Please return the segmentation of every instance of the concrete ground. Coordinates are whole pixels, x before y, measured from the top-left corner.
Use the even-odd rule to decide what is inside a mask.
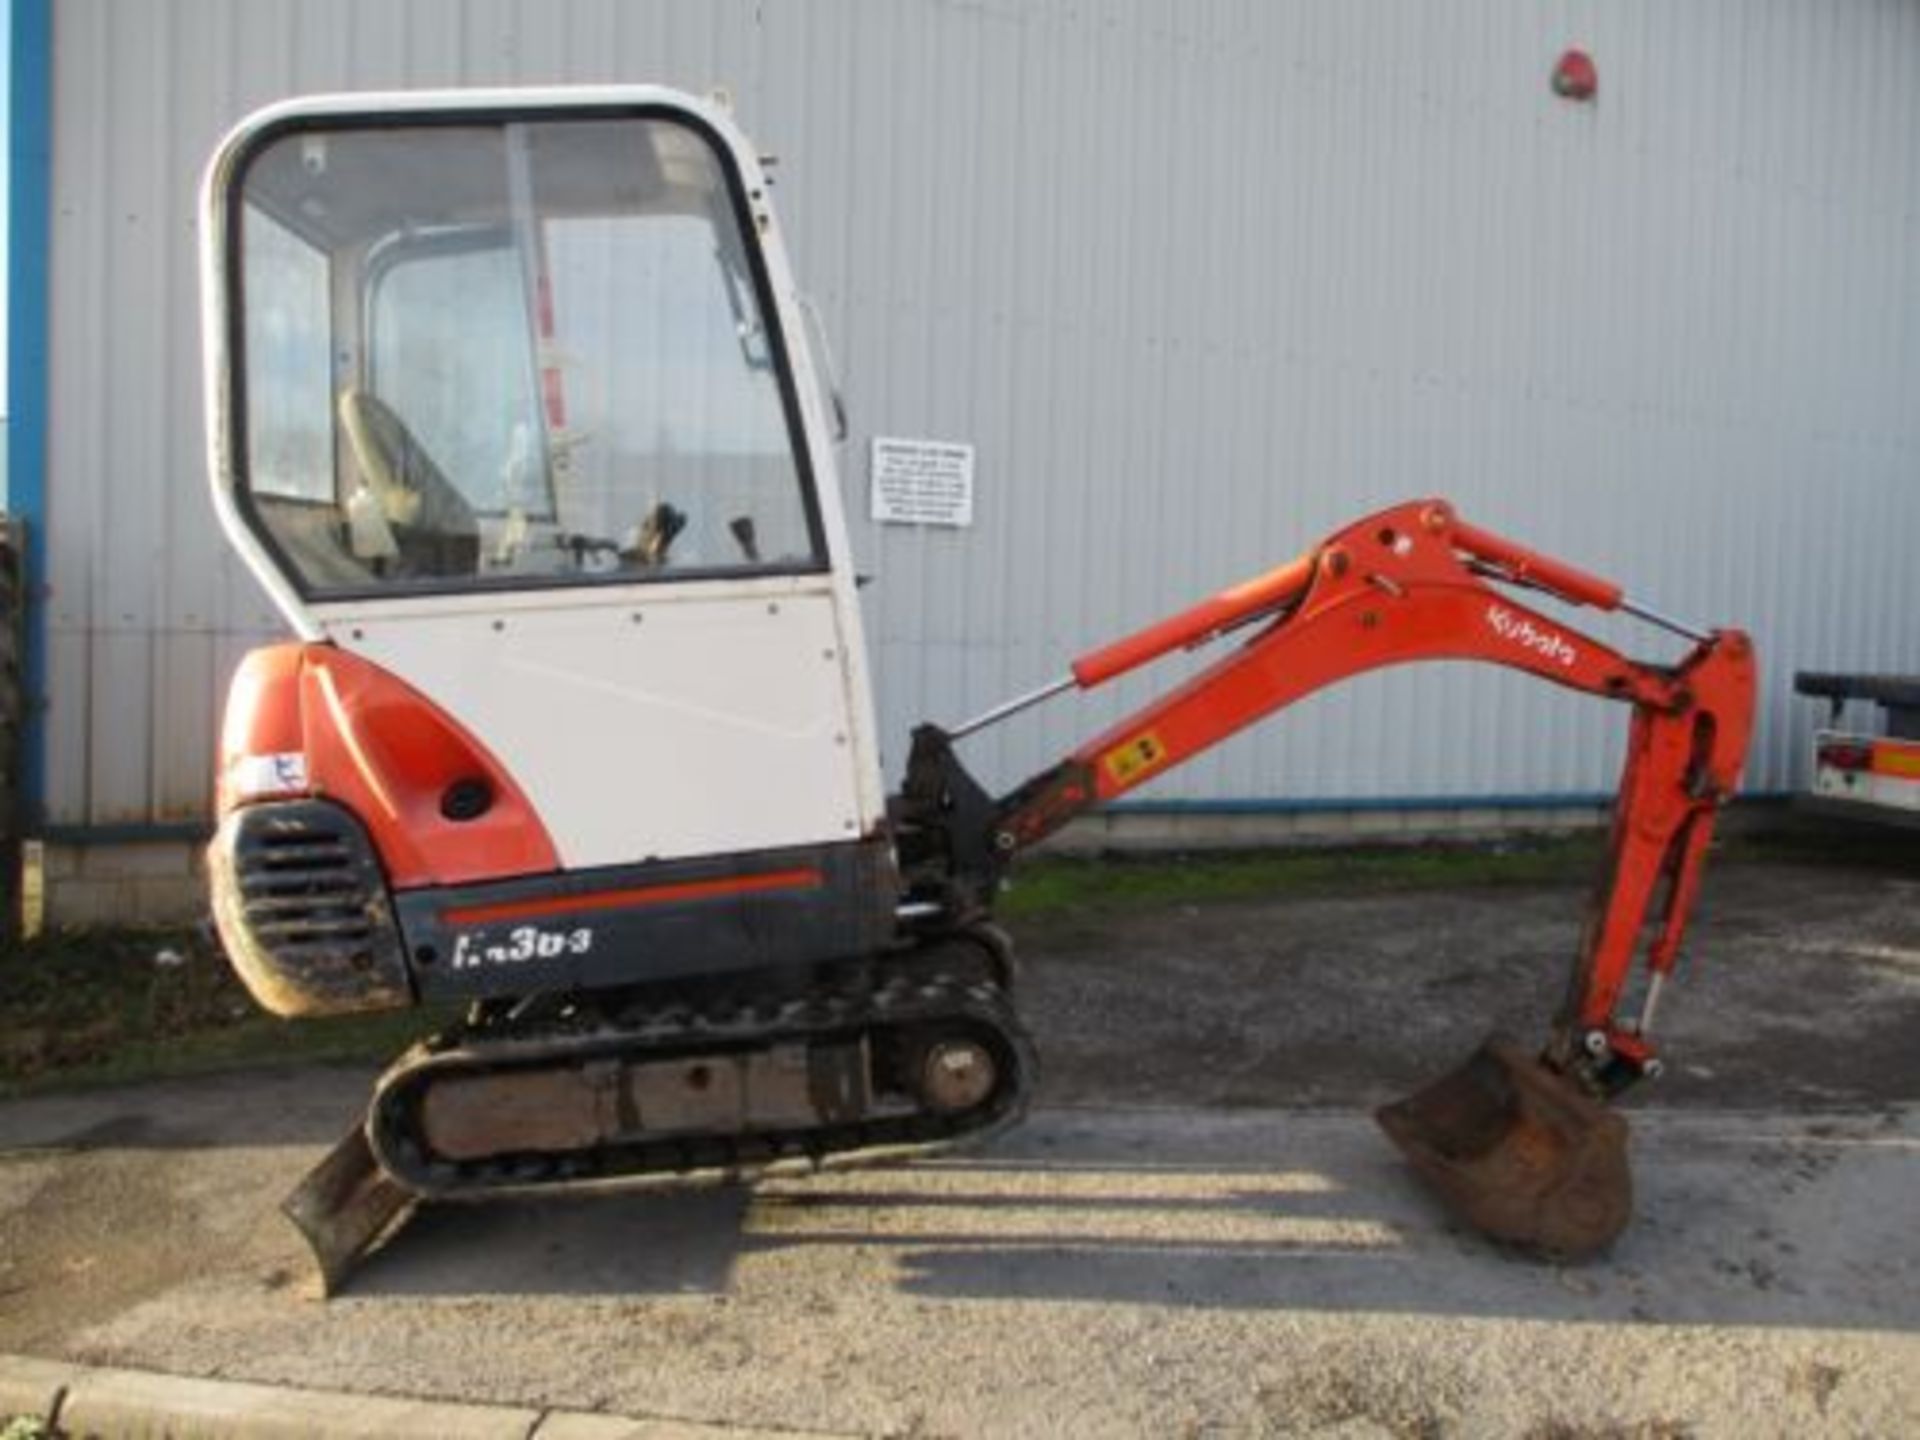
[[[310,1299],[303,1253],[273,1205],[353,1115],[369,1077],[327,1068],[258,1073],[12,1102],[0,1117],[0,1352],[325,1388],[864,1434],[1254,1434],[1582,1437],[1920,1433],[1920,875],[1748,861],[1713,871],[1686,972],[1663,1016],[1672,1076],[1633,1099],[1639,1218],[1608,1257],[1575,1269],[1518,1260],[1449,1224],[1366,1120],[1365,1110],[1456,1061],[1491,1023],[1536,1036],[1559,991],[1585,897],[1576,886],[1512,886],[1057,915],[1025,928],[1026,1004],[1048,1065],[1040,1108],[1024,1128],[980,1153],[939,1163],[676,1194],[613,1193],[425,1209],[339,1300]]]

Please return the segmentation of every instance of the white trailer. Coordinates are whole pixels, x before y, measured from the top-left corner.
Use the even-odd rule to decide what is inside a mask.
[[[1846,674],[1799,672],[1794,679],[1797,693],[1826,699],[1829,704],[1828,724],[1814,732],[1811,784],[1798,801],[1804,809],[1851,819],[1920,826],[1920,675]],[[1884,734],[1839,728],[1849,701],[1866,701],[1884,712]]]

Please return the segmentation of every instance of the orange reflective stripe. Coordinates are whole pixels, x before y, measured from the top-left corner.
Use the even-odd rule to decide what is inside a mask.
[[[1905,745],[1883,741],[1874,743],[1872,750],[1871,770],[1875,773],[1899,778],[1920,779],[1920,745]]]
[[[812,868],[799,868],[761,874],[625,888],[572,895],[551,895],[526,900],[450,908],[440,913],[441,923],[451,926],[465,926],[567,914],[649,906],[779,890],[807,890],[820,888],[824,881],[820,871]]]

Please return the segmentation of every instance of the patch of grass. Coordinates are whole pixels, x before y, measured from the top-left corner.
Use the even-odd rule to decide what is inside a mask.
[[[1009,919],[1033,918],[1096,907],[1144,907],[1307,894],[1363,894],[1423,889],[1578,881],[1592,876],[1606,842],[1600,833],[1493,844],[1404,845],[1327,849],[1280,849],[1166,856],[1041,857],[1018,864],[998,909]]]
[[[288,1021],[267,1014],[255,1004],[217,950],[197,932],[163,928],[58,933],[0,951],[0,1098],[47,1088],[110,1083],[284,1061],[379,1062],[447,1020],[446,1013],[422,1009],[362,1017]]]
[[[1184,854],[1039,856],[1016,863],[998,909],[1008,919],[1033,919],[1112,906],[1150,907],[1292,895],[1359,894],[1511,884],[1584,883],[1597,878],[1609,838],[1605,827],[1568,835],[1352,847],[1282,848]],[[1766,824],[1718,830],[1707,864],[1776,863],[1834,866],[1909,874],[1920,873],[1920,832],[1803,821],[1783,813]]]

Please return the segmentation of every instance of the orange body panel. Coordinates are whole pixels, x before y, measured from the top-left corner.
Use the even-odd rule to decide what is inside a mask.
[[[243,661],[230,690],[222,737],[217,805],[222,816],[246,798],[232,792],[233,767],[250,756],[300,754],[305,758],[305,785],[298,793],[334,800],[353,812],[370,831],[393,889],[474,882],[560,869],[557,851],[530,802],[502,765],[472,735],[420,693],[371,662],[329,645],[289,643],[256,650]],[[485,780],[494,798],[484,813],[468,821],[451,820],[441,812],[442,796],[458,780]]]

